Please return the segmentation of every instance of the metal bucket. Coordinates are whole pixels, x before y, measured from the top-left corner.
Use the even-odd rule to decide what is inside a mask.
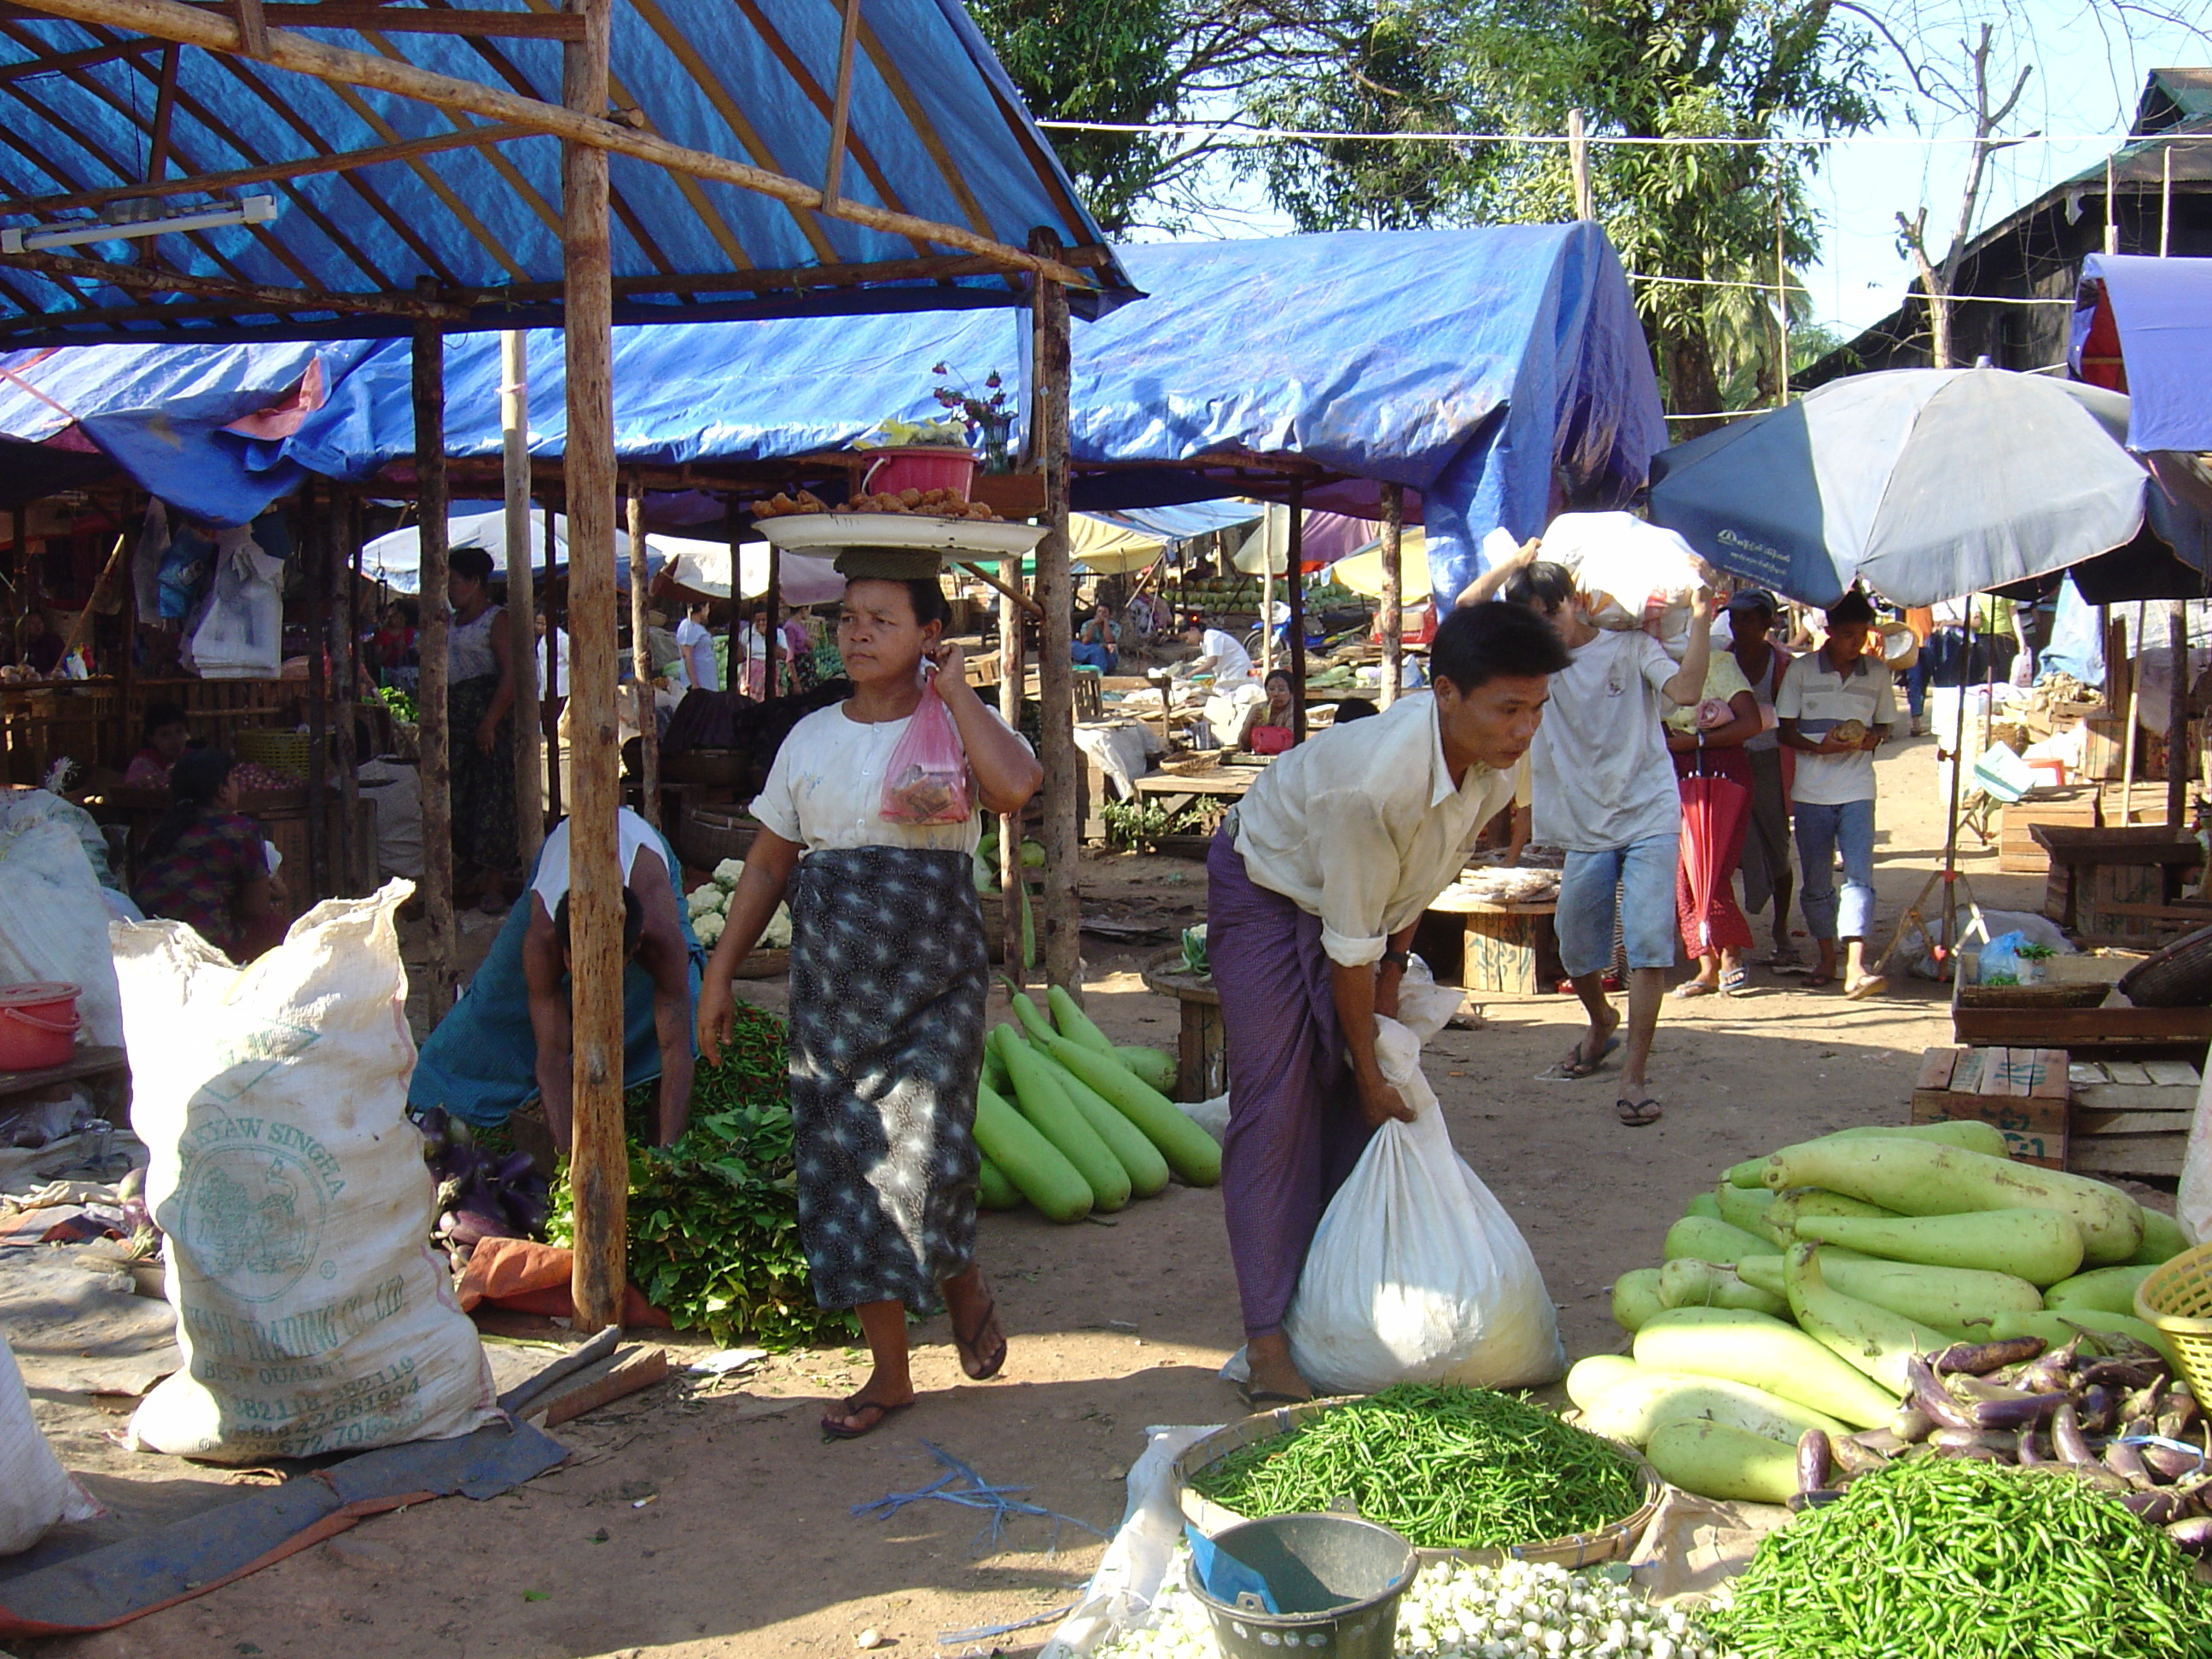
[[[1190,1590],[1207,1609],[1224,1659],[1274,1659],[1286,1650],[1336,1659],[1390,1659],[1401,1601],[1419,1565],[1414,1549],[1395,1532],[1353,1516],[1320,1513],[1293,1513],[1245,1522],[1214,1535],[1212,1547],[1264,1581],[1275,1608],[1270,1612],[1259,1595],[1248,1592],[1225,1602],[1209,1590],[1194,1558],[1188,1576]]]

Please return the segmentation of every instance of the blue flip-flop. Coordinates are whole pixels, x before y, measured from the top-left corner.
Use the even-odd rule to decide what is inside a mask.
[[[1607,1036],[1595,1057],[1586,1060],[1582,1056],[1582,1045],[1578,1043],[1573,1057],[1568,1060],[1559,1062],[1537,1077],[1537,1081],[1550,1082],[1583,1081],[1601,1069],[1604,1060],[1620,1046],[1618,1036]]]

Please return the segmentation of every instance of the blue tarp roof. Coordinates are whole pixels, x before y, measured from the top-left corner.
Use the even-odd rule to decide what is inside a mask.
[[[1130,246],[1121,257],[1148,298],[1075,329],[1071,445],[1077,466],[1115,470],[1078,480],[1076,506],[1092,511],[1254,492],[1255,475],[1231,471],[1236,458],[1297,457],[1342,478],[1398,483],[1419,494],[1438,591],[1455,592],[1475,572],[1480,537],[1500,524],[1520,538],[1540,532],[1555,508],[1554,471],[1630,490],[1665,440],[1656,386],[1620,263],[1594,224],[1408,233],[1351,233],[1255,241]],[[47,439],[76,426],[126,464],[142,485],[193,514],[237,522],[297,483],[302,471],[362,479],[412,452],[408,347],[387,342],[321,347],[92,348],[0,363],[0,437]],[[793,458],[845,446],[885,418],[933,416],[938,362],[975,384],[994,369],[1018,383],[1026,340],[1023,318],[1008,313],[959,313],[623,329],[616,338],[616,443],[625,463],[672,463]],[[447,431],[452,455],[498,453],[496,340],[465,335],[448,343]],[[558,456],[565,424],[558,336],[531,337],[532,453]],[[291,396],[317,361],[326,380],[320,406],[257,422],[258,437],[222,428]],[[1337,505],[1332,491],[1316,490],[1309,505]],[[1371,482],[1340,493],[1373,501]]]
[[[158,131],[166,129],[165,182],[265,170],[408,143],[457,145],[362,166],[160,197],[139,219],[204,212],[250,193],[276,198],[276,222],[64,247],[63,257],[114,260],[151,245],[167,267],[190,278],[391,301],[429,277],[481,327],[555,320],[562,274],[560,142],[538,134],[461,145],[453,138],[483,118],[194,46],[176,52],[173,101],[163,106],[165,41],[75,22],[18,20],[0,34],[0,227],[96,222],[100,206],[82,198],[145,191]],[[1098,250],[1103,240],[960,0],[907,0],[865,8],[857,40],[840,198],[1022,247],[1034,227],[1051,228],[1070,248]],[[611,157],[612,248],[617,321],[1009,304],[1019,296],[1012,277],[976,264],[872,275],[852,268],[969,256],[617,153]],[[613,0],[611,100],[651,136],[821,189],[826,185],[842,9],[828,0]],[[137,286],[40,275],[21,258],[0,256],[0,343],[109,338],[355,337],[408,331],[405,315],[324,312],[283,318],[209,289],[148,296]],[[390,30],[313,27],[307,39],[550,104],[562,99],[562,42],[495,34],[472,40],[408,29],[421,10],[394,5]],[[563,26],[535,0],[468,0],[471,11],[526,13],[540,32]],[[1128,292],[1110,260],[1097,274],[1104,289]]]
[[[2106,311],[2116,327],[2125,373],[2119,383],[2132,398],[2128,446],[2137,451],[2212,452],[2212,259],[2091,254],[2085,262],[2069,356],[2079,377],[2113,385],[2106,376],[2084,372],[2083,350],[2100,309]]]

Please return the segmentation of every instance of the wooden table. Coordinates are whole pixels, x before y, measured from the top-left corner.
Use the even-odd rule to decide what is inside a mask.
[[[1143,980],[1149,989],[1177,1000],[1181,1012],[1176,1098],[1188,1102],[1211,1099],[1227,1092],[1225,1031],[1221,1016],[1218,994],[1211,978],[1189,973],[1178,955],[1163,958],[1144,970]]]
[[[1429,908],[1429,914],[1458,916],[1463,933],[1459,984],[1466,990],[1530,994],[1549,990],[1558,955],[1554,900],[1525,903],[1502,903],[1477,897],[1458,888],[1447,888]]]
[[[0,1111],[12,1110],[11,1101],[73,1083],[84,1085],[87,1100],[112,1122],[127,1124],[130,1099],[130,1070],[126,1051],[124,1048],[81,1043],[70,1060],[58,1066],[23,1071],[0,1071]]]
[[[1203,799],[1230,801],[1241,799],[1265,769],[1262,765],[1217,766],[1191,772],[1173,772],[1155,769],[1133,780],[1138,794],[1158,796],[1171,808],[1185,807]]]

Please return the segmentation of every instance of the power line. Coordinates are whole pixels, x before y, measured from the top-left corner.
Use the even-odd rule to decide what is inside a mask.
[[[1777,283],[1736,280],[1690,278],[1631,271],[1626,274],[1630,281],[1669,285],[1748,290],[1772,294],[1781,287]],[[1988,296],[1975,295],[1954,295],[1948,296],[1956,304],[1995,304],[2075,307],[2074,298]],[[1802,281],[1788,283],[1787,292],[1800,294],[1809,293]],[[1907,294],[1907,299],[1925,301],[1928,296],[1916,289]]]

